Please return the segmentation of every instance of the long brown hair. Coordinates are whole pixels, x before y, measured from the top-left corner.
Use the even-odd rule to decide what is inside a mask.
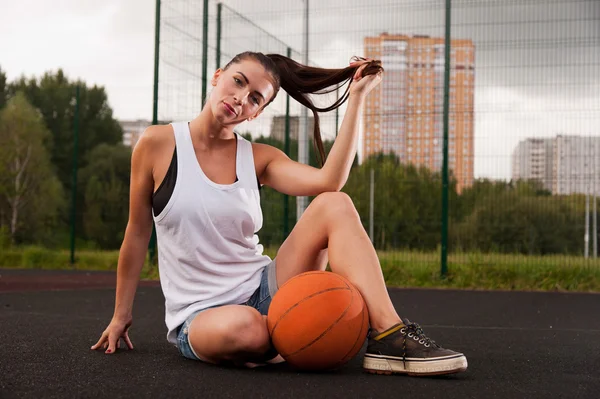
[[[338,69],[332,69],[320,68],[303,65],[287,57],[277,54],[265,54],[257,52],[244,52],[235,56],[223,69],[227,69],[232,65],[247,59],[252,59],[258,62],[270,73],[274,80],[274,96],[266,103],[265,107],[273,101],[281,87],[293,98],[303,105],[312,110],[314,118],[314,143],[320,156],[320,164],[324,164],[326,157],[321,136],[318,112],[329,112],[341,106],[349,97],[350,84],[347,85],[342,95],[330,106],[321,108],[314,105],[308,94],[325,94],[334,92],[346,84],[351,82],[354,74],[361,65],[354,66]],[[383,71],[380,60],[371,60],[363,71],[363,76],[379,73]],[[362,58],[353,56],[353,60],[365,60]]]

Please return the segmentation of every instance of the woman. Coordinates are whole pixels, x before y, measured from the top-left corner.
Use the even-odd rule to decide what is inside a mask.
[[[183,356],[212,363],[255,364],[276,358],[266,325],[266,316],[271,299],[279,287],[295,275],[312,270],[325,270],[328,260],[332,271],[345,277],[359,289],[369,309],[371,331],[363,366],[366,371],[418,375],[453,373],[467,369],[467,361],[463,354],[441,348],[427,337],[418,325],[401,319],[389,298],[377,256],[350,198],[339,191],[347,180],[357,148],[359,119],[367,94],[381,82],[383,69],[378,61],[360,59],[344,69],[326,69],[307,67],[281,55],[246,52],[238,55],[212,76],[213,89],[200,114],[192,121],[148,128],[133,151],[132,160],[129,219],[118,263],[115,311],[112,320],[93,349],[104,348],[106,353],[114,353],[121,338],[133,349],[128,333],[132,320],[132,306],[154,219],[157,231],[160,279],[166,303],[167,340],[176,345]],[[347,100],[348,106],[337,138],[323,166],[316,168],[292,161],[281,151],[271,146],[249,142],[233,131],[239,123],[256,118],[275,97],[280,87],[314,112],[315,120],[315,140],[324,161],[317,111],[333,110]],[[296,196],[316,196],[272,260],[264,254],[255,234],[262,226],[259,190],[261,185],[267,185],[280,192]],[[305,94],[333,91],[346,81],[351,82],[341,99],[328,108],[316,108]]]

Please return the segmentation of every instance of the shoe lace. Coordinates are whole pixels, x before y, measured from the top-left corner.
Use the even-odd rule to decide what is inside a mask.
[[[416,323],[410,323],[406,325],[407,333],[404,338],[409,337],[422,344],[427,347],[431,346],[436,347],[440,347],[437,343],[426,335],[420,325]]]
[[[420,325],[416,323],[409,322],[407,321],[406,325],[400,330],[402,334],[403,338],[403,363],[406,368],[406,343],[407,339],[412,339],[418,342],[426,347],[440,347],[437,343],[426,335]]]

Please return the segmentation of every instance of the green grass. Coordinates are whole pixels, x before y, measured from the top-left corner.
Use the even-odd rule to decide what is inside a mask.
[[[448,258],[448,273],[445,279],[441,279],[440,254],[436,252],[425,253],[404,251],[405,252],[380,252],[379,255],[384,275],[388,286],[403,287],[426,287],[495,290],[531,290],[556,291],[600,292],[600,260],[586,259],[574,256],[531,256],[516,254],[489,254],[473,253],[451,254]]]
[[[47,270],[79,270],[102,271],[116,271],[119,253],[119,251],[107,251],[93,250],[77,251],[75,254],[75,264],[71,266],[70,259],[70,250],[53,250],[35,246],[29,246],[18,248],[3,248],[0,252],[0,268],[40,269]],[[158,269],[147,261],[142,270],[141,279],[158,279]]]
[[[440,278],[440,252],[387,251],[378,253],[387,286],[399,287],[451,288],[487,290],[523,290],[600,292],[600,261],[573,256],[529,256],[513,254],[492,254],[470,253],[450,254],[448,261],[448,273],[445,279]],[[0,251],[0,268],[25,268],[77,270],[116,270],[118,258],[118,251],[77,251],[74,268],[70,263],[70,252],[45,249],[40,247],[25,247],[21,248],[5,248]],[[141,275],[142,279],[158,279],[158,271],[156,266],[146,262]],[[268,248],[264,252],[273,258],[276,254],[277,248]]]

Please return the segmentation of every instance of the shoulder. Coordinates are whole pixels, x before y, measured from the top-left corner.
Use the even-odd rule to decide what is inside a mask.
[[[282,157],[286,157],[285,153],[281,150],[273,146],[267,144],[261,143],[252,143],[252,148],[255,161],[257,166],[262,165],[264,168],[270,162],[275,159]]]
[[[281,150],[275,147],[268,144],[260,143],[252,143],[252,147],[254,154],[263,157],[285,156],[285,153]]]
[[[153,125],[146,128],[134,148],[133,153],[133,162],[135,159],[146,158],[153,159],[162,152],[166,151],[170,148],[171,153],[173,150],[175,145],[175,141],[172,125]]]
[[[282,159],[286,160],[290,158],[281,150],[273,146],[267,144],[259,143],[252,143],[253,153],[255,165],[256,172],[261,182],[265,179],[265,173],[269,165],[270,164],[274,165],[273,161]]]
[[[170,141],[174,142],[174,138],[173,127],[170,125],[154,125],[147,127],[141,136],[138,143],[141,143],[147,147],[154,146],[158,146],[166,143]]]
[[[170,143],[175,143],[172,125],[153,125],[146,128],[137,143],[134,150],[145,152],[159,149]]]

